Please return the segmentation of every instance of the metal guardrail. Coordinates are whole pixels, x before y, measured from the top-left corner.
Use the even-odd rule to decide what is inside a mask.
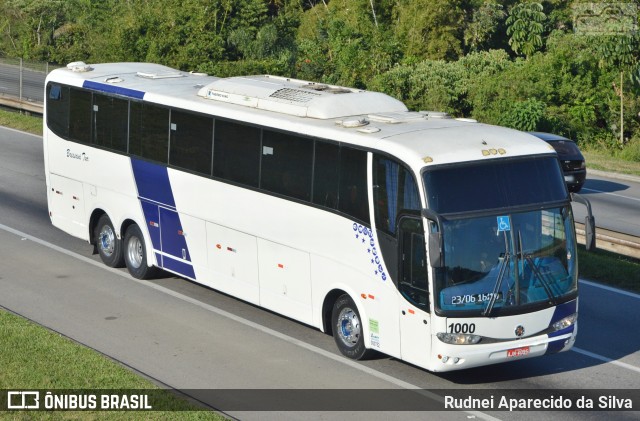
[[[47,74],[55,68],[61,67],[44,62],[33,61],[16,58],[0,58],[0,105],[40,114],[43,112],[44,92],[44,82]]]
[[[596,228],[596,248],[605,250],[630,257],[640,259],[640,238],[626,234],[616,232],[600,228]],[[579,223],[575,223],[578,244],[585,245],[585,235],[584,224]]]

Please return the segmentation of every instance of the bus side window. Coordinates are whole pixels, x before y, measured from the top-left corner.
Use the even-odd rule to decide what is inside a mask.
[[[70,88],[70,95],[69,129],[69,135],[70,139],[78,142],[87,144],[90,143],[91,138],[92,96],[91,92]]]
[[[58,84],[50,83],[47,87],[47,125],[51,131],[60,137],[66,139],[69,135],[69,88]]]
[[[128,114],[128,101],[126,100],[99,94],[94,94],[93,99],[93,108],[94,118],[92,119],[93,129],[93,141],[92,143],[106,148],[122,152],[127,152],[127,142],[128,126],[127,122]]]
[[[313,152],[313,140],[279,132],[263,130],[261,173],[261,188],[290,197],[307,201],[311,199],[311,175]]]
[[[367,179],[367,152],[346,147],[342,147],[340,159],[340,179],[338,209],[339,210],[367,224],[370,223],[368,198]]]
[[[170,141],[169,164],[209,176],[211,175],[212,144],[213,142],[213,119],[206,116],[174,110],[171,111]]]
[[[252,187],[258,187],[259,181],[260,159],[260,138],[261,130],[258,128],[222,120],[216,119],[215,123],[213,176]]]
[[[373,175],[374,181],[374,211],[377,229],[380,229],[395,237],[397,219],[405,210],[419,210],[421,206],[416,183],[411,173],[404,167],[395,161],[390,159],[374,155]]]
[[[168,149],[169,109],[139,102],[132,101],[130,107],[130,126],[129,153],[135,155],[164,164],[168,163]]]
[[[337,144],[327,143],[329,142],[315,141],[315,148],[314,176],[313,185],[313,203],[332,209],[336,209],[338,204],[340,148]]]

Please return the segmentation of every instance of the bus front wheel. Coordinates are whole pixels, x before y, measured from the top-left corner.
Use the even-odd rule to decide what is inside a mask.
[[[343,294],[338,298],[334,304],[332,312],[332,326],[333,336],[338,348],[343,355],[349,358],[356,360],[364,359],[368,353],[364,343],[364,333],[360,316],[355,304],[348,294]]]
[[[124,258],[128,271],[134,278],[141,279],[148,279],[154,276],[156,272],[156,268],[148,265],[147,260],[146,247],[143,235],[140,229],[137,225],[133,224],[127,228],[124,239]]]
[[[122,241],[116,236],[116,232],[110,219],[105,213],[99,219],[94,232],[94,239],[98,252],[103,263],[110,267],[124,267],[124,258],[122,248]]]

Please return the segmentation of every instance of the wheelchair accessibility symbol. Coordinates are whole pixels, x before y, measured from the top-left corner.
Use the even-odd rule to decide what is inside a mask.
[[[498,232],[506,231],[510,231],[511,230],[510,225],[510,221],[509,216],[498,216],[497,218]]]

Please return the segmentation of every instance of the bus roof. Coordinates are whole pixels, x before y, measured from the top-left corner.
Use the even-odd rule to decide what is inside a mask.
[[[483,124],[467,119],[453,119],[444,113],[408,111],[403,103],[382,93],[267,75],[224,78],[180,71],[161,65],[149,63],[110,63],[90,65],[77,61],[64,68],[52,71],[47,80],[138,99],[259,125],[268,126],[311,136],[331,139],[380,150],[400,158],[417,170],[427,165],[432,165],[535,154],[553,154],[553,150],[547,143],[528,134],[507,128]]]

